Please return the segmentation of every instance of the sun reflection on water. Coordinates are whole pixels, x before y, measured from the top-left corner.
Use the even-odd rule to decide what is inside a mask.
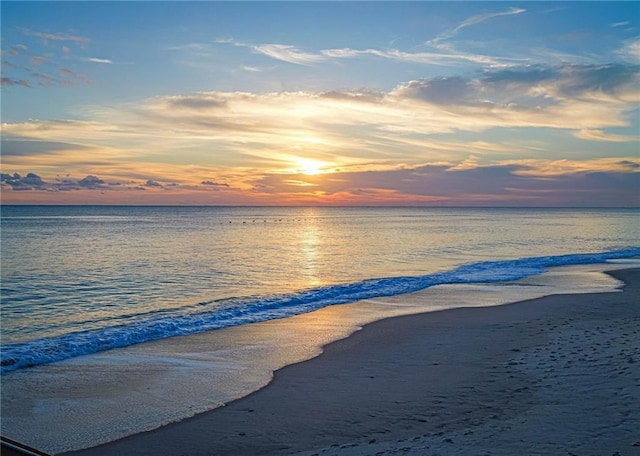
[[[314,287],[322,285],[323,281],[318,278],[317,271],[318,252],[320,240],[317,223],[315,217],[311,217],[308,221],[303,229],[302,240],[301,244],[302,252],[305,262],[304,276],[309,280],[309,285]]]

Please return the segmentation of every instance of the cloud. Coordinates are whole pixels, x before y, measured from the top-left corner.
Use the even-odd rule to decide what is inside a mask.
[[[202,93],[197,94],[181,96],[173,96],[167,100],[170,105],[176,108],[185,108],[195,110],[205,110],[223,108],[227,106],[227,102],[225,100],[218,97],[214,94]]]
[[[254,51],[274,59],[300,65],[308,65],[326,60],[325,56],[319,54],[315,54],[302,51],[295,47],[290,45],[276,44],[259,44],[261,45],[250,46]]]
[[[220,37],[215,39],[214,42],[220,44],[234,44],[235,42],[235,41],[232,36],[231,38],[230,36],[228,37]]]
[[[211,48],[210,44],[206,43],[199,43],[196,42],[192,43],[186,43],[188,44],[170,46],[165,48],[166,50],[175,51],[194,51],[200,53],[209,52]]]
[[[317,95],[321,99],[327,99],[349,101],[367,103],[379,103],[383,101],[385,94],[382,92],[365,89],[361,89],[359,90],[334,90],[321,92]]]
[[[29,29],[21,29],[24,35],[43,39],[45,47],[29,39],[29,47],[25,44],[17,44],[12,47],[10,53],[3,53],[6,57],[3,61],[3,86],[20,86],[32,88],[42,87],[73,86],[79,84],[91,84],[91,80],[84,74],[71,70],[66,66],[68,61],[80,61],[109,64],[113,64],[112,60],[74,55],[73,50],[86,49],[91,40],[89,38],[72,33],[58,33],[34,31]]]
[[[91,85],[92,81],[85,75],[65,67],[60,67],[56,73],[57,79],[57,83],[63,85],[67,86],[79,84]]]
[[[446,205],[592,205],[633,206],[640,203],[640,195],[636,192],[640,181],[640,159],[599,159],[587,161],[552,160],[505,161],[482,165],[471,159],[463,162],[391,167],[367,170],[347,170],[327,175],[268,173],[256,176],[251,186],[243,189],[213,180],[202,180],[199,185],[163,184],[155,179],[106,182],[93,174],[79,180],[67,176],[46,180],[34,173],[21,174],[2,174],[2,185],[23,194],[28,191],[47,192],[69,191],[109,193],[120,201],[128,201],[140,190],[149,190],[148,196],[158,195],[168,199],[152,201],[182,201],[180,195],[189,194],[187,201],[207,201],[196,196],[208,194],[238,202],[255,203],[272,201],[275,194],[281,202],[296,204],[420,204],[434,203]],[[220,194],[210,192],[225,189]]]
[[[629,21],[621,21],[619,22],[615,22],[610,24],[610,26],[615,28],[620,27],[631,25]]]
[[[304,51],[293,45],[285,44],[250,44],[230,39],[215,41],[219,44],[229,44],[239,47],[249,48],[255,52],[274,59],[294,64],[306,66],[338,59],[348,59],[368,57],[374,57],[406,63],[410,63],[434,65],[442,65],[466,62],[501,67],[514,65],[523,60],[522,58],[493,57],[481,54],[467,53],[450,49],[444,50],[443,45],[438,46],[435,52],[409,52],[391,48],[385,49],[363,49],[341,48],[322,49],[316,52]],[[209,55],[210,51],[207,44],[194,43],[190,45],[169,48],[175,50],[197,50],[201,56]],[[248,66],[247,70],[251,72],[254,67]]]
[[[623,166],[627,167],[631,169],[640,169],[640,163],[636,162],[633,162],[629,160],[623,160],[618,163],[622,166]]]
[[[478,93],[479,86],[471,81],[458,77],[443,77],[420,80],[415,80],[399,86],[395,89],[394,94],[403,98],[422,100],[426,102],[443,105],[450,105],[461,104],[474,105],[483,104],[482,99],[478,97]]]
[[[454,48],[452,44],[443,42],[455,37],[462,29],[485,22],[496,17],[514,15],[524,13],[525,9],[513,7],[505,11],[483,14],[471,17],[461,23],[454,28],[443,33],[425,44],[436,50],[432,52],[409,52],[391,48],[387,49],[358,49],[346,48],[324,49],[314,53],[301,50],[292,45],[276,44],[265,44],[253,45],[236,41],[232,37],[215,41],[221,44],[232,44],[236,46],[248,47],[259,53],[275,59],[301,65],[308,65],[334,59],[346,59],[368,57],[375,57],[402,62],[435,65],[455,64],[461,62],[467,62],[498,67],[506,67],[522,62],[522,58],[495,57],[481,54],[461,51]]]
[[[271,71],[275,69],[276,68],[275,66],[265,67],[260,67],[247,65],[243,65],[241,68],[245,71],[253,73],[259,73]]]
[[[636,40],[627,41],[624,45],[617,53],[625,60],[632,63],[640,63],[640,39],[634,39]]]
[[[105,183],[106,182],[96,176],[90,175],[82,179],[77,182],[77,183],[80,187],[92,189],[101,188]]]
[[[314,53],[303,51],[292,45],[272,43],[252,44],[234,40],[233,38],[219,38],[215,40],[215,44],[232,45],[238,47],[242,47],[250,49],[254,52],[268,57],[277,60],[299,65],[309,65],[327,60],[327,57],[321,53]],[[202,46],[209,46],[199,44],[198,49]]]
[[[216,187],[230,187],[229,184],[223,183],[219,183],[214,181],[206,180],[201,182],[202,185]]]
[[[622,100],[636,101],[640,100],[640,94],[637,90],[640,79],[640,65],[608,64],[610,65],[567,65],[559,69],[558,74],[554,79],[555,91],[549,94],[557,96],[566,97],[604,96]]]
[[[49,120],[45,121],[32,119],[25,122],[17,123],[2,123],[3,138],[8,139],[25,141],[28,140],[39,140],[76,143],[85,140],[93,140],[109,138],[113,138],[118,129],[117,125],[94,121],[58,120]]]
[[[137,102],[92,109],[89,121],[30,121],[3,125],[3,137],[7,139],[34,140],[93,145],[107,141],[145,156],[165,154],[175,162],[185,155],[176,151],[200,151],[218,162],[287,168],[302,154],[321,161],[348,164],[390,159],[416,162],[423,158],[453,153],[463,154],[465,149],[440,151],[443,141],[432,139],[431,135],[458,132],[475,132],[522,127],[566,130],[568,136],[574,135],[579,125],[583,138],[591,132],[613,127],[629,127],[633,119],[629,114],[637,105],[640,95],[637,90],[639,67],[632,65],[566,65],[551,67],[529,66],[516,69],[487,71],[476,77],[449,77],[422,79],[402,83],[390,91],[360,90],[335,90],[324,92],[279,92],[256,94],[245,92],[203,92],[174,96],[155,97]]]
[[[32,83],[25,79],[14,79],[7,77],[2,77],[1,80],[1,85],[6,86],[21,86],[29,88],[33,88]]]
[[[611,134],[607,134],[600,130],[578,130],[580,131],[574,132],[574,136],[581,139],[597,141],[614,142],[636,142],[640,140],[639,136],[631,136]]]
[[[77,144],[71,143],[48,141],[20,140],[2,138],[0,148],[3,156],[14,156],[37,155],[59,151],[80,150],[86,150],[86,147]]]
[[[181,184],[176,182],[164,183],[152,178],[133,179],[107,180],[92,174],[88,175],[81,179],[73,178],[68,174],[64,176],[56,175],[46,179],[33,172],[28,172],[24,174],[16,173],[10,174],[2,172],[0,182],[4,192],[13,190],[24,195],[29,192],[36,192],[40,195],[47,194],[54,194],[58,192],[73,192],[88,195],[92,193],[108,194],[117,201],[124,202],[131,201],[127,199],[132,192],[137,193],[142,190],[149,190],[148,195],[164,195],[168,198],[176,197],[175,202],[182,202],[180,195],[205,195],[211,195],[211,192],[225,190],[224,194],[233,197],[238,194],[237,189],[233,189],[230,184],[211,181],[202,181],[201,185]],[[20,197],[15,194],[5,193],[5,201],[12,201]],[[163,199],[157,201],[163,204]],[[139,200],[141,204],[145,200]]]
[[[106,64],[111,64],[115,63],[113,61],[109,59],[95,58],[85,58],[84,61],[95,63]]]
[[[487,21],[494,18],[502,16],[507,16],[519,14],[526,12],[526,10],[521,8],[511,7],[509,10],[500,12],[492,13],[486,13],[474,16],[467,19],[453,29],[449,34],[450,35],[456,34],[461,30],[470,26],[479,24]]]
[[[636,163],[624,143],[634,139],[609,133],[609,127],[633,127],[636,119],[628,114],[638,107],[638,65],[595,65],[532,66],[486,71],[477,75],[420,79],[405,82],[388,91],[361,89],[314,92],[203,92],[150,98],[129,103],[91,108],[85,121],[41,120],[2,124],[3,138],[13,155],[3,155],[3,166],[25,175],[26,171],[44,176],[44,190],[123,191],[134,187],[147,188],[146,196],[184,192],[208,193],[214,198],[229,197],[229,201],[257,204],[280,192],[284,201],[299,204],[320,201],[332,204],[346,197],[357,203],[357,193],[373,192],[377,201],[403,201],[403,195],[425,202],[450,198],[478,198],[472,192],[513,201],[513,195],[542,194],[545,188],[561,190],[560,184],[545,186],[544,181],[563,182],[567,188],[591,180],[604,188],[606,176],[620,177],[622,183],[635,182],[625,174],[639,170],[623,162]],[[586,154],[595,151],[593,144],[579,143],[576,139],[612,142],[604,151],[594,152],[609,157],[608,161],[571,161],[548,160],[584,147]],[[56,184],[48,175],[66,173],[60,162],[80,175],[103,180],[68,180]],[[323,163],[322,172],[314,176],[299,173],[302,158]],[[473,181],[489,178],[497,187]],[[514,128],[522,128],[522,138],[514,138]],[[446,177],[455,176],[453,187],[448,186]]]
[[[503,16],[508,16],[521,14],[527,11],[521,8],[512,7],[504,11],[485,13],[470,17],[460,23],[456,26],[440,34],[434,38],[425,42],[425,45],[444,53],[450,59],[459,59],[491,66],[508,66],[502,61],[505,59],[500,59],[480,54],[461,51],[451,41],[463,29],[480,24],[495,18]]]
[[[13,63],[8,60],[2,60],[2,64],[3,70],[7,71],[6,70],[7,68],[16,69],[20,69],[21,67]]]
[[[301,49],[294,44],[280,43],[268,43],[254,44],[241,41],[228,37],[216,39],[214,43],[248,48],[255,52],[277,60],[299,65],[310,65],[338,60],[368,58],[376,58],[416,64],[435,65],[476,64],[484,67],[501,68],[516,66],[526,63],[534,63],[547,64],[553,61],[564,63],[569,61],[583,63],[594,63],[596,59],[593,54],[570,55],[561,53],[556,50],[543,49],[533,46],[528,46],[520,52],[514,51],[513,47],[503,53],[508,55],[499,55],[498,49],[504,49],[503,45],[496,46],[486,43],[482,46],[484,53],[477,51],[479,42],[473,48],[471,43],[456,41],[456,37],[468,28],[475,27],[499,18],[522,15],[528,12],[525,8],[513,7],[502,10],[485,13],[469,17],[420,45],[426,50],[418,51],[389,48],[373,49],[375,48],[357,49],[347,47],[315,50]],[[637,40],[623,47],[619,52],[627,61],[634,63],[639,61]]]
[[[52,59],[41,56],[32,56],[28,58],[29,66],[12,62],[4,59],[2,63],[3,69],[2,86],[20,86],[29,88],[40,87],[65,86],[71,86],[79,84],[91,84],[92,82],[87,76],[63,66],[56,62]]]
[[[513,69],[487,71],[482,77],[475,79],[465,79],[458,77],[437,78],[413,81],[399,85],[394,92],[401,96],[437,104],[453,104],[469,106],[501,106],[513,109],[547,108],[558,107],[568,103],[633,102],[640,100],[640,96],[635,88],[640,81],[640,65],[631,65],[612,64],[608,65],[567,65],[552,67],[531,66]]]
[[[54,85],[56,83],[55,79],[45,74],[38,72],[32,72],[31,75],[37,82],[38,86],[43,87],[48,87]]]
[[[544,159],[524,159],[510,162],[508,161],[502,163],[506,165],[514,165],[519,167],[515,174],[543,179],[568,175],[601,174],[618,174],[635,173],[640,162],[636,159],[603,158],[589,160],[578,160],[558,159],[554,160]]]
[[[41,177],[33,173],[28,173],[23,177],[18,173],[14,173],[13,175],[2,173],[0,176],[0,181],[9,185],[13,190],[22,191],[38,189],[42,189],[45,184],[42,180]]]
[[[312,188],[313,195],[330,201],[338,199],[356,204],[360,201],[387,203],[436,202],[447,205],[479,204],[529,205],[548,204],[553,205],[596,204],[631,206],[640,202],[640,197],[635,190],[640,183],[640,173],[631,171],[640,163],[632,162],[626,165],[621,163],[614,170],[594,163],[593,169],[561,174],[549,175],[534,164],[498,164],[483,166],[426,165],[385,170],[346,172],[329,181],[312,176],[297,175],[291,176],[275,174],[266,176],[258,182],[257,188],[264,192],[276,194],[294,194],[300,191],[300,180]]]
[[[66,41],[82,43],[87,43],[91,41],[88,37],[66,33],[53,33],[33,31],[28,29],[23,29],[24,34],[26,35],[38,37],[46,41],[50,40],[57,41]]]
[[[160,183],[154,180],[148,179],[144,185],[145,187],[156,188],[164,188],[164,186]]]
[[[347,48],[340,49],[328,49],[320,51],[322,55],[336,59],[356,58],[359,57],[372,56],[407,63],[414,63],[430,65],[449,65],[464,62],[469,62],[497,67],[501,67],[514,65],[523,59],[492,57],[486,55],[467,53],[457,51],[437,52],[408,52],[395,49],[383,49],[385,50],[371,49],[359,50]]]
[[[390,92],[362,91],[333,91],[321,93],[289,92],[254,94],[244,92],[204,92],[175,97],[157,97],[142,104],[134,114],[153,114],[156,119],[179,120],[195,127],[209,121],[209,127],[236,128],[240,130],[259,130],[273,126],[299,126],[297,119],[314,120],[326,115],[322,122],[375,123],[385,115],[388,125],[401,124],[405,127],[405,116],[418,109],[427,121],[444,120],[441,128],[433,124],[434,131],[450,131],[453,124],[459,129],[469,129],[536,124],[569,129],[570,122],[560,117],[552,118],[548,115],[564,113],[572,122],[579,118],[588,122],[585,128],[592,129],[610,125],[626,125],[622,113],[640,99],[637,89],[640,65],[566,65],[556,67],[524,67],[519,69],[490,71],[477,78],[450,77],[415,80],[400,84]],[[181,115],[175,108],[185,108],[201,112],[202,117]],[[574,112],[576,106],[585,108],[588,104],[592,112]],[[414,125],[424,124],[415,114],[411,120]],[[600,115],[607,112],[614,115],[606,119]],[[426,103],[431,107],[417,105],[412,102]],[[597,123],[600,127],[590,127]]]

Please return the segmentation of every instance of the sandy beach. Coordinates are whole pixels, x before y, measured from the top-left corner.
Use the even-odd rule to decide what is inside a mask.
[[[328,345],[320,357],[281,369],[266,388],[212,411],[164,427],[68,455],[279,455],[283,454],[320,455],[391,455],[395,454],[492,455],[640,455],[640,323],[638,300],[640,269],[612,271],[611,275],[627,283],[622,292],[551,296],[495,307],[455,309],[388,319],[372,323],[346,339]]]

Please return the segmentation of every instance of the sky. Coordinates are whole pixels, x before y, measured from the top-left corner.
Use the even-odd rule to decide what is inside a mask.
[[[2,100],[1,204],[506,206],[640,206],[640,2],[332,2],[179,2],[1,1]]]

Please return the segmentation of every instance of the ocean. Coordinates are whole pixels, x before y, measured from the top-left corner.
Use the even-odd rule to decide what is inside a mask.
[[[498,283],[533,277],[553,267],[595,264],[640,257],[640,209],[433,208],[193,207],[1,206],[1,363],[3,388],[3,415],[11,417],[13,395],[29,394],[29,380],[42,391],[44,379],[67,369],[81,368],[84,379],[94,366],[125,352],[129,355],[116,361],[123,365],[143,357],[134,347],[164,347],[153,355],[159,363],[168,346],[186,340],[177,336],[214,334],[217,330],[301,315],[334,305],[404,294],[434,287]],[[47,441],[43,431],[28,430],[18,438],[38,434],[33,443],[56,451],[80,448],[169,422],[210,408],[265,384],[271,375],[238,387],[237,380],[249,378],[240,372],[235,380],[213,386],[216,393],[233,384],[234,392],[195,406],[199,385],[171,406],[179,412],[154,410],[151,399],[143,400],[139,408],[152,417],[110,426],[109,430],[78,432],[78,441]],[[205,369],[238,369],[234,360],[220,359],[222,349]],[[20,433],[26,422],[4,418],[2,433]],[[259,352],[241,357],[247,366],[265,361]],[[344,328],[317,341],[317,346],[353,331]],[[293,361],[276,360],[273,369]],[[64,371],[65,381],[79,382]],[[233,352],[233,343],[226,343],[224,351]],[[291,360],[312,356],[306,352]],[[141,344],[152,340],[164,345]]]
[[[435,284],[504,281],[538,273],[548,266],[587,263],[639,255],[639,211],[623,209],[447,209],[403,208],[265,208],[241,207],[88,207],[4,206],[1,213],[2,285],[2,371],[7,371],[141,342],[294,315],[326,306],[367,298],[412,292]]]

